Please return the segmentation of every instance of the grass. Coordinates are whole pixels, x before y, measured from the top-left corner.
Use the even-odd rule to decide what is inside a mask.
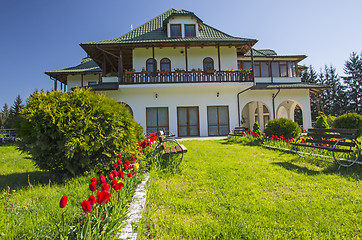
[[[64,218],[64,228],[67,233],[72,226],[76,226],[75,221],[81,217],[82,210],[81,205],[82,200],[88,199],[90,192],[88,186],[91,177],[97,175],[91,173],[70,179],[62,179],[49,172],[39,170],[26,156],[19,153],[14,146],[0,146],[0,239],[60,239],[60,232],[63,228],[63,216]],[[60,198],[64,195],[68,195],[68,205],[63,209],[59,209],[59,204]],[[125,201],[122,206],[129,202],[131,195]],[[143,176],[137,175],[138,182]]]
[[[143,221],[139,228],[140,239],[360,239],[362,223],[362,169],[359,165],[348,169],[344,168],[338,171],[334,165],[300,159],[297,156],[256,146],[228,143],[224,141],[188,141],[183,143],[187,148],[189,152],[185,155],[183,172],[179,174],[162,174],[152,171],[148,188],[147,199],[147,206]]]

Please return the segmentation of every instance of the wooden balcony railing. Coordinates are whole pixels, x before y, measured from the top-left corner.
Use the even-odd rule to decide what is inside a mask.
[[[156,74],[148,72],[139,72],[125,73],[123,79],[121,79],[120,84],[141,84],[176,83],[189,83],[212,82],[253,82],[252,72],[232,71],[201,72],[195,71],[190,72],[166,72],[164,73],[160,72]]]

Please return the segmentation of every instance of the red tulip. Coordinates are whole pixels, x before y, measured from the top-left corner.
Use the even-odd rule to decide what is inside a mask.
[[[91,182],[96,182],[97,184],[97,178],[95,177],[94,176],[91,180]]]
[[[122,155],[120,154],[118,154],[118,158],[121,159],[122,157]]]
[[[118,166],[117,164],[113,164],[113,168],[115,169],[119,167]]]
[[[118,166],[119,165],[123,164],[122,163],[122,162],[119,158],[117,161]]]
[[[109,184],[106,182],[101,185],[101,190],[104,191],[108,191],[109,189]]]
[[[95,205],[94,204],[96,200],[96,199],[94,195],[90,195],[89,199],[88,197],[88,201],[89,201],[91,205]]]
[[[92,182],[89,184],[89,188],[91,191],[95,191],[97,186],[97,183],[96,182]]]
[[[109,174],[109,179],[112,180],[113,180],[115,176],[114,175],[112,172]]]
[[[124,174],[120,169],[118,172],[118,177],[124,179]]]
[[[100,175],[99,178],[100,183],[102,183],[106,182],[106,179],[104,175]]]
[[[128,164],[124,164],[124,170],[127,170],[128,168]]]
[[[136,160],[135,156],[132,156],[131,159],[132,161],[136,161]]]
[[[102,192],[97,191],[97,195],[96,202],[101,205],[102,205],[109,202],[109,200],[111,196],[111,194],[109,192],[105,191],[100,191]]]
[[[126,159],[126,164],[129,165],[131,163],[127,160]]]
[[[134,172],[133,175],[136,175],[137,173],[138,172]]]
[[[124,186],[124,184],[123,183],[119,181],[119,182],[115,180],[113,181],[112,182],[112,188],[116,191],[117,191],[121,190]]]
[[[131,172],[129,173],[128,174],[129,179],[131,176],[132,178],[132,173]]]
[[[85,200],[81,203],[81,204],[84,212],[87,213],[87,212],[91,212],[92,210],[92,206],[90,202],[91,201]]]
[[[67,196],[64,195],[61,199],[60,202],[60,208],[64,208],[66,206],[67,202]]]

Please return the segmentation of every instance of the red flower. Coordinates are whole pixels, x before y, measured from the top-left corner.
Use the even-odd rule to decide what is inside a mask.
[[[121,159],[122,157],[122,155],[120,154],[118,154],[118,158]]]
[[[136,175],[137,173],[138,172],[134,172],[133,175]]]
[[[113,189],[117,191],[121,190],[124,186],[125,185],[121,182],[116,181],[118,180],[113,180],[111,185]]]
[[[126,159],[126,164],[129,165],[131,163],[127,160]]]
[[[109,189],[109,184],[106,182],[101,185],[101,190],[104,191],[108,191]]]
[[[96,200],[96,199],[94,195],[90,195],[89,199],[88,197],[88,201],[89,201],[91,205],[95,205],[94,204]]]
[[[135,156],[132,156],[131,159],[131,161],[136,161],[136,160]]]
[[[115,176],[114,175],[112,171],[109,175],[109,179],[112,180],[113,180]]]
[[[90,202],[91,201],[85,200],[81,203],[81,204],[84,212],[87,213],[87,212],[91,212],[92,210],[92,206]]]
[[[97,178],[95,177],[94,176],[91,180],[91,182],[96,182],[97,184]]]
[[[66,206],[67,202],[67,196],[64,195],[61,199],[60,202],[60,208],[64,208]]]
[[[124,179],[124,174],[120,169],[118,172],[118,177]]]
[[[115,169],[119,167],[118,166],[117,164],[113,164],[113,168]]]
[[[89,188],[91,191],[95,191],[96,189],[97,183],[96,182],[92,182],[89,184]]]
[[[132,173],[131,172],[129,173],[128,174],[129,179],[131,176],[132,178]]]
[[[124,170],[127,170],[128,168],[128,164],[124,164]]]
[[[119,158],[117,161],[118,166],[119,165],[123,164],[122,163],[122,162]]]
[[[108,203],[111,196],[111,194],[109,192],[105,191],[100,191],[102,192],[97,191],[97,195],[96,202],[101,205]]]
[[[105,183],[106,181],[106,179],[104,175],[100,175],[99,178],[100,183]]]

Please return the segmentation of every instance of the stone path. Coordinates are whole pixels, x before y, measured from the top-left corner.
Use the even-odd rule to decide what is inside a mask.
[[[131,203],[129,209],[127,224],[122,230],[122,232],[118,237],[120,238],[118,239],[136,240],[137,238],[137,232],[133,232],[133,226],[137,226],[137,225],[142,217],[142,214],[145,207],[146,199],[146,184],[149,178],[149,173],[145,173],[145,178],[137,187]]]

